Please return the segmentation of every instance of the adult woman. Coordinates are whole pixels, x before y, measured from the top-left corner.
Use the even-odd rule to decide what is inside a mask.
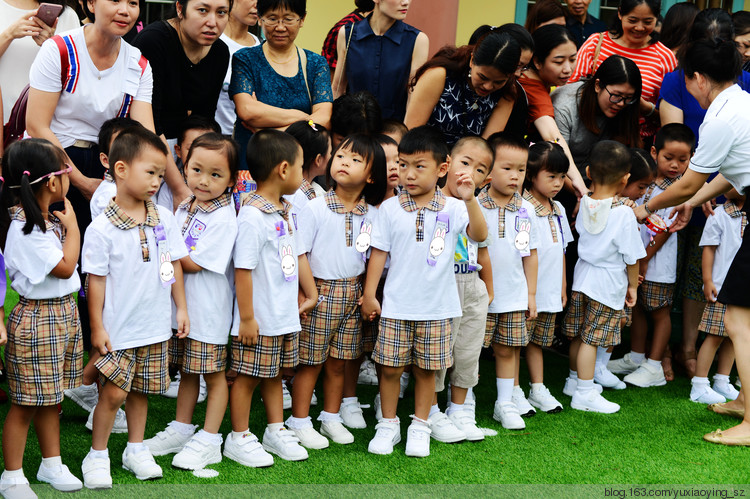
[[[688,30],[685,28],[692,25],[696,15],[701,11],[694,3],[688,2],[680,2],[671,6],[665,15],[663,25],[660,33],[659,40],[677,55],[679,49],[687,40]]]
[[[24,87],[29,83],[29,72],[31,65],[43,42],[57,32],[64,32],[80,26],[77,16],[72,8],[64,7],[56,22],[49,26],[36,16],[40,3],[36,0],[0,0],[0,87],[3,91],[3,123],[7,122],[12,108]],[[59,4],[64,6],[65,2],[61,0],[53,0],[47,3]]]
[[[242,148],[240,157],[243,164],[247,142],[254,130],[266,128],[285,128],[295,121],[311,120],[328,128],[330,122],[332,102],[329,70],[324,58],[307,50],[300,50],[294,43],[306,16],[306,0],[258,0],[258,11],[267,40],[262,45],[243,49],[234,54],[232,64],[232,77],[228,93],[235,103],[238,119],[235,125],[235,138]]]
[[[600,63],[610,56],[615,54],[630,58],[639,66],[643,80],[643,90],[639,106],[642,118],[640,122],[642,138],[655,135],[658,113],[655,104],[664,75],[676,68],[677,60],[672,51],[652,37],[659,13],[660,0],[621,0],[618,11],[618,16],[613,30],[591,36],[580,48],[575,70],[568,82],[574,82],[592,75]],[[642,117],[650,117],[649,123]]]
[[[750,12],[744,11],[745,10],[732,13],[732,20],[734,25],[735,35],[735,41],[743,58],[743,71],[750,71]]]
[[[733,40],[698,40],[689,45],[680,63],[685,74],[687,89],[707,112],[701,128],[701,140],[685,174],[665,191],[637,208],[635,212],[639,220],[644,220],[652,211],[676,205],[679,215],[670,230],[677,231],[686,225],[694,208],[734,187],[741,193],[746,193],[750,183],[750,169],[747,165],[747,159],[750,154],[750,95],[735,84],[741,70],[741,57]],[[750,295],[747,291],[747,284],[750,279],[750,231],[745,231],[741,247],[734,259],[718,297],[718,301],[727,305],[725,327],[735,349],[737,369],[744,386],[750,386]],[[703,436],[706,440],[720,444],[750,445],[750,398],[745,398],[745,418],[742,423],[724,432],[718,430]],[[720,174],[710,182],[705,182],[714,171]]]
[[[408,92],[407,87],[409,80],[428,58],[429,42],[426,34],[403,22],[411,0],[375,0],[375,7],[371,15],[351,26],[343,26],[339,31],[337,44],[339,63],[333,79],[334,99],[346,92],[354,93],[364,90],[371,92],[376,98],[381,107],[383,119],[403,120],[406,110]]]
[[[258,23],[257,0],[234,0],[232,8],[229,14],[229,20],[225,29],[220,38],[227,46],[231,56],[241,48],[257,46],[260,42],[257,37],[248,31],[250,26],[254,26]],[[230,136],[233,132],[236,115],[234,103],[229,96],[228,91],[231,78],[231,63],[227,70],[217,105],[216,120],[221,127],[222,133]]]
[[[465,135],[481,135],[485,137],[502,130],[513,103],[512,85],[506,84],[513,79],[521,53],[520,46],[509,33],[490,32],[474,46],[452,47],[447,45],[417,71],[411,83],[412,94],[406,111],[405,124],[410,128],[428,124],[441,130],[450,146]]]
[[[534,5],[530,7],[528,13],[525,25],[525,28],[532,34],[539,28],[546,25],[553,24],[564,26],[566,25],[566,11],[558,0],[538,0]]]

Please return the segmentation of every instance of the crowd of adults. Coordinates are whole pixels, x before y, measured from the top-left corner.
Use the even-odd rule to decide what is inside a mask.
[[[704,219],[698,212],[689,220],[691,208],[718,196],[731,185],[741,190],[750,185],[748,109],[744,89],[750,88],[750,75],[739,68],[750,65],[750,13],[699,9],[687,1],[672,6],[662,20],[660,0],[622,0],[610,27],[586,12],[591,0],[538,0],[529,10],[526,25],[479,26],[465,46],[431,47],[427,34],[405,22],[411,0],[355,0],[355,10],[333,26],[320,53],[295,44],[307,16],[306,0],[177,0],[173,15],[144,27],[138,25],[142,4],[137,0],[81,0],[45,24],[38,0],[0,0],[0,88],[4,123],[9,120],[12,108],[28,84],[27,135],[46,138],[64,149],[73,168],[70,198],[83,231],[90,221],[88,200],[105,173],[99,159],[97,138],[102,122],[119,115],[128,115],[174,146],[186,118],[197,115],[215,118],[224,134],[232,134],[244,152],[248,139],[261,128],[282,129],[304,119],[330,128],[334,99],[366,90],[379,103],[382,119],[400,121],[410,128],[428,123],[444,133],[448,145],[467,135],[489,136],[498,131],[561,144],[569,158],[569,204],[586,191],[585,168],[590,151],[599,140],[614,139],[632,147],[648,147],[661,124],[683,122],[701,137],[693,164],[700,167],[651,201],[651,209],[680,204],[680,226],[686,225],[681,286],[684,334],[675,356],[688,370],[694,369],[697,328],[703,305],[697,239]],[[735,346],[739,375],[750,382],[750,295],[739,281],[725,285],[721,298],[728,302],[727,327]],[[165,181],[175,203],[188,195],[177,161],[169,164]],[[747,280],[749,243],[738,253],[736,275]],[[735,122],[717,116],[717,102],[733,108]],[[727,434],[750,437],[750,419]],[[65,31],[68,48],[48,39]],[[715,181],[706,183],[710,173],[718,171]]]

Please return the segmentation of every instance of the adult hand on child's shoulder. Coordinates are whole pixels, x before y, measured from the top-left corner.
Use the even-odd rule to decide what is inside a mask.
[[[190,323],[187,310],[184,308],[178,308],[176,312],[177,330],[176,336],[181,339],[187,337],[190,331]]]
[[[250,319],[241,319],[239,327],[239,339],[243,345],[249,346],[253,346],[257,344],[259,335],[259,326],[257,321],[254,317]]]
[[[98,351],[101,355],[105,355],[112,351],[112,346],[110,342],[110,338],[107,332],[102,328],[92,328],[91,335],[91,341],[92,347]]]

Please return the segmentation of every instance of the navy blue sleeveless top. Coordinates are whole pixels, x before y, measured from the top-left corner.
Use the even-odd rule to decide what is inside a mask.
[[[370,26],[368,17],[354,24],[346,25],[346,39],[350,43],[345,63],[348,86],[347,92],[352,94],[365,89],[374,95],[381,106],[383,119],[392,119],[403,121],[406,109],[408,80],[410,75],[413,51],[416,39],[420,31],[399,20],[382,36],[375,35]]]

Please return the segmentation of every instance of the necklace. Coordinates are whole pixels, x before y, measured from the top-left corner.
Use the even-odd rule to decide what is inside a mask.
[[[271,54],[270,50],[266,50],[266,57],[271,61],[277,64],[282,65],[287,64],[293,60],[296,56],[298,54],[294,53],[293,53],[291,57],[285,61],[279,61],[270,56],[272,55]]]

